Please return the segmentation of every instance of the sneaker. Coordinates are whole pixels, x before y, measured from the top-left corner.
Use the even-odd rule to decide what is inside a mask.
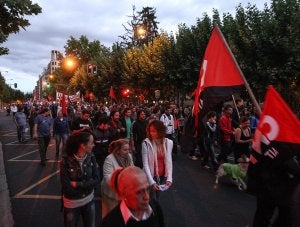
[[[203,165],[205,166],[201,166],[206,169],[210,169],[210,166],[206,165]]]
[[[189,156],[189,159],[194,160],[198,160],[198,159],[194,154],[193,156]]]

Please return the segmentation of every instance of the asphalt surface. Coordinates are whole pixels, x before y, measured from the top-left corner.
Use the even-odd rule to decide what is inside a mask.
[[[5,116],[5,113],[0,113],[0,140],[2,143],[4,163],[9,192],[10,198],[6,192],[7,205],[0,206],[0,213],[5,212],[7,225],[0,226],[11,226],[13,221],[15,227],[58,227],[63,226],[63,214],[61,210],[59,172],[58,167],[59,159],[55,158],[55,153],[54,142],[52,139],[48,150],[47,157],[49,160],[45,167],[39,166],[39,157],[36,141],[28,139],[26,143],[22,144],[18,142],[15,125],[13,124],[12,116]],[[214,184],[214,174],[209,170],[201,168],[199,160],[195,161],[189,160],[186,154],[180,152],[173,162],[174,167],[173,174],[174,181],[172,187],[161,195],[161,203],[164,213],[166,223],[168,227],[217,227],[221,226],[236,227],[242,227],[251,226],[255,208],[255,198],[242,191],[240,191],[226,179],[220,180],[219,186]],[[96,199],[97,227],[101,217],[99,189],[97,189],[95,195]],[[10,201],[12,206],[12,212],[13,220],[6,218],[10,216]],[[1,184],[5,181],[1,178]]]

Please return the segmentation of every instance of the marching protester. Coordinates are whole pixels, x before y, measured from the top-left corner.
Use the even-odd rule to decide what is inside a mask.
[[[209,158],[211,163],[214,170],[215,172],[218,168],[218,163],[216,159],[215,148],[216,143],[217,145],[217,125],[216,123],[217,115],[215,111],[210,111],[207,115],[207,121],[205,125],[204,136],[205,150],[203,159],[201,165],[202,166],[206,168],[209,168],[208,164]]]
[[[158,120],[153,120],[155,121],[150,122],[147,128],[147,138],[143,141],[142,148],[143,167],[145,171],[149,181],[151,188],[151,198],[159,200],[160,192],[168,188],[172,185],[172,176],[173,172],[172,155],[173,141],[165,137],[166,128],[163,122]]]
[[[104,162],[103,169],[103,179],[101,183],[102,206],[102,218],[104,218],[113,208],[117,206],[120,201],[120,199],[111,188],[109,184],[110,182],[111,176],[116,169],[121,168],[125,168],[129,166],[133,166],[133,162],[129,147],[129,143],[128,139],[118,139],[109,144],[109,154],[106,158]]]
[[[109,120],[107,117],[103,117],[98,120],[98,123],[96,127],[93,131],[95,145],[93,149],[93,154],[94,154],[99,167],[100,175],[100,179],[102,179],[103,175],[103,164],[105,159],[108,155],[109,153],[108,151],[110,142],[112,141],[112,134],[111,129],[109,124]]]
[[[250,127],[252,135],[254,135],[256,129],[259,121],[259,117],[256,109],[255,106],[251,112],[250,117]]]
[[[18,110],[18,108],[16,104],[14,102],[11,106],[11,108],[10,108],[13,115],[13,118]]]
[[[232,121],[231,117],[233,109],[231,105],[227,104],[224,108],[224,110],[223,114],[219,120],[220,136],[221,137],[220,139],[221,151],[218,157],[217,156],[218,161],[228,162],[227,157],[232,151],[232,136],[236,135],[235,134],[235,130],[232,126]]]
[[[70,227],[77,226],[82,216],[83,227],[95,227],[95,215],[94,192],[94,188],[99,184],[100,180],[97,162],[91,152],[94,145],[94,139],[90,132],[80,132],[70,136],[67,141],[66,148],[66,157],[63,157],[60,166],[60,175],[62,188],[64,219],[64,227]]]
[[[74,120],[72,124],[72,133],[74,134],[80,132],[82,132],[88,130],[92,131],[93,130],[93,126],[92,123],[89,118],[90,117],[90,113],[89,111],[84,109],[84,110],[81,111],[81,116]]]
[[[132,126],[131,135],[131,146],[133,153],[134,157],[134,161],[135,165],[141,168],[143,168],[142,154],[142,144],[143,140],[147,137],[146,127],[147,129],[148,122],[146,119],[146,114],[144,110],[138,110],[137,113],[137,119],[133,122]]]
[[[171,113],[171,108],[172,107],[168,106],[165,108],[165,112],[161,115],[160,120],[161,121],[162,121],[166,128],[166,138],[167,138],[173,141],[174,137],[175,130],[174,123],[174,118],[172,114]],[[174,148],[173,149],[174,151]]]
[[[53,125],[53,136],[55,137],[56,145],[56,156],[58,156],[59,155],[60,145],[62,142],[62,153],[64,154],[66,142],[69,134],[70,132],[69,125],[67,117],[64,117],[62,111],[57,112],[57,116],[54,120]]]
[[[40,113],[34,120],[34,134],[33,138],[37,140],[39,148],[40,159],[41,159],[40,165],[45,166],[47,158],[46,155],[48,146],[49,146],[51,135],[50,131],[51,127],[51,123],[50,112],[49,108],[45,107],[44,106]]]
[[[6,112],[7,112],[6,116],[10,116],[11,111],[11,107],[12,106],[8,105],[6,107]]]
[[[17,129],[18,141],[24,143],[26,138],[25,137],[25,128],[27,123],[27,119],[25,114],[24,112],[24,108],[20,106],[19,108],[18,106],[18,110],[15,114],[14,117],[14,121],[17,127]]]
[[[34,129],[34,120],[36,117],[37,115],[38,117],[39,109],[37,106],[31,106],[29,113],[28,119],[30,132],[30,138],[33,139]]]
[[[235,100],[235,108],[233,108],[231,117],[232,119],[232,124],[233,128],[238,128],[240,124],[240,118],[245,115],[243,115],[244,103],[243,99],[239,98]]]
[[[124,138],[124,134],[126,130],[123,126],[120,120],[120,112],[118,110],[114,109],[110,112],[110,120],[109,124],[111,128],[112,132],[112,136],[113,140],[118,140],[116,139]]]
[[[129,141],[130,139],[131,133],[131,129],[133,121],[133,120],[132,116],[131,118],[132,112],[130,108],[125,108],[124,113],[122,117],[120,119],[121,122],[123,127],[125,130],[123,133],[123,137],[128,139]]]
[[[163,227],[165,226],[163,214],[162,210],[159,204],[154,200],[150,200],[149,189],[149,183],[146,175],[144,171],[139,168],[134,166],[131,166],[124,169],[118,169],[113,172],[110,182],[111,186],[115,192],[119,197],[121,201],[102,221],[101,227],[135,227],[139,226],[148,227]]]
[[[247,155],[245,156],[250,157],[250,146],[252,141],[252,137],[251,130],[249,126],[250,125],[250,121],[247,117],[243,116],[240,119],[240,127],[236,128],[235,141],[234,148],[233,146],[235,161],[237,164],[237,160],[243,155]]]

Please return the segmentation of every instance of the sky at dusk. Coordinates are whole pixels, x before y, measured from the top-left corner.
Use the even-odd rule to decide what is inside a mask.
[[[77,39],[82,35],[88,36],[89,41],[98,40],[107,47],[111,47],[114,42],[120,41],[119,36],[125,33],[124,27],[130,19],[128,16],[132,15],[132,6],[135,5],[137,12],[147,6],[156,8],[156,14],[159,28],[169,33],[171,32],[176,33],[178,25],[184,23],[188,26],[195,25],[197,18],[202,18],[204,12],[211,16],[213,9],[217,9],[221,15],[228,12],[235,16],[235,9],[239,3],[245,8],[250,1],[244,0],[161,0],[112,0],[108,1],[100,0],[38,0],[32,0],[33,3],[38,3],[42,8],[42,13],[35,16],[28,17],[31,25],[18,33],[10,35],[7,42],[1,44],[10,49],[9,55],[4,55],[0,56],[0,70],[5,79],[7,84],[17,83],[20,90],[24,92],[32,92],[40,75],[47,66],[50,60],[50,54],[51,50],[58,50],[64,54],[64,46],[71,35]],[[270,4],[268,0],[251,0],[250,4],[255,5],[261,10],[266,2]]]

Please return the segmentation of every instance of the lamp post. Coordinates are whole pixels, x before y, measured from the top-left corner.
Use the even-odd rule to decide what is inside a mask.
[[[136,43],[139,45],[148,44],[148,34],[147,29],[144,24],[141,24],[137,25],[134,32],[136,40]]]

